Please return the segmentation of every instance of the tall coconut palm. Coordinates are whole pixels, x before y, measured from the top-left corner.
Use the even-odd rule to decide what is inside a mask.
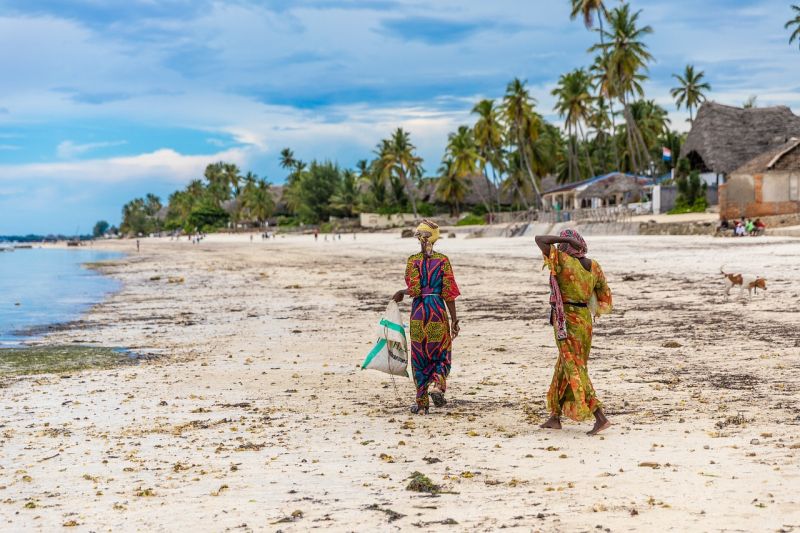
[[[577,139],[579,132],[585,149],[586,140],[582,124],[588,123],[592,110],[593,98],[590,93],[590,78],[584,69],[577,69],[560,77],[557,87],[551,92],[557,99],[554,108],[564,120],[569,142],[568,160],[569,168],[568,172],[570,181],[580,178]],[[587,163],[591,173],[594,174],[591,158],[586,151]]]
[[[415,218],[419,218],[416,202],[416,193],[412,184],[422,176],[422,158],[416,154],[416,148],[411,142],[409,134],[402,128],[397,128],[390,139],[381,145],[380,151],[383,167],[383,172],[389,176],[394,176],[403,186],[407,195],[410,200]]]
[[[286,147],[281,150],[280,155],[280,166],[285,169],[290,169],[294,168],[297,162],[293,152],[290,148]]]
[[[614,136],[617,130],[616,123],[616,113],[614,109],[614,102],[617,92],[612,85],[612,81],[609,74],[607,57],[604,55],[597,55],[590,69],[593,84],[597,94],[598,102],[607,103],[608,109],[605,109],[605,105],[596,111],[606,113],[607,119],[603,120],[599,117],[596,117],[596,123],[605,124],[610,121],[610,138]],[[613,143],[614,157],[614,166],[616,170],[621,170],[620,161],[617,143]]]
[[[473,128],[476,146],[480,159],[481,169],[488,184],[493,184],[496,194],[497,209],[500,210],[500,189],[498,181],[498,173],[502,173],[504,165],[503,156],[503,127],[498,109],[495,105],[494,100],[484,98],[473,107],[472,113],[479,116]],[[491,167],[493,179],[489,179],[488,167]]]
[[[695,72],[694,65],[687,65],[682,76],[673,73],[673,77],[677,79],[680,85],[670,90],[671,96],[676,99],[676,106],[679,110],[682,106],[689,110],[690,118],[691,123],[693,120],[693,109],[703,102],[706,98],[704,92],[712,90],[710,84],[702,81],[705,74],[703,71]]]
[[[528,199],[531,195],[531,180],[527,178],[526,171],[523,167],[521,154],[517,151],[512,151],[507,154],[507,171],[506,176],[501,187],[503,191],[511,196],[512,202],[518,206],[522,203],[527,211],[530,207]]]
[[[602,50],[604,57],[605,67],[608,72],[610,96],[618,99],[622,105],[627,128],[627,142],[634,170],[640,170],[646,167],[650,157],[638,131],[630,110],[629,103],[632,98],[643,96],[642,81],[646,79],[643,73],[647,71],[647,63],[653,59],[643,41],[644,37],[653,31],[650,26],[639,27],[638,22],[641,11],[631,12],[629,4],[625,3],[607,13],[608,29],[601,32],[605,40],[601,44],[593,46],[590,51]]]
[[[794,30],[790,36],[789,43],[792,44],[795,40],[798,42],[798,46],[800,46],[800,5],[791,5],[791,9],[793,10],[793,18],[787,21],[785,25],[785,29],[791,29],[792,26],[795,26]]]
[[[466,179],[466,175],[462,174],[463,170],[459,170],[457,162],[452,158],[445,156],[439,169],[439,176],[436,182],[436,195],[439,200],[450,206],[450,215],[456,217],[460,215],[460,206],[464,199],[468,191],[468,183]]]
[[[507,131],[506,136],[507,142],[519,153],[521,167],[528,177],[535,192],[535,202],[537,206],[541,203],[541,192],[532,169],[531,158],[531,144],[538,139],[541,125],[541,117],[534,112],[535,101],[528,92],[525,82],[516,78],[508,84],[503,100],[503,112]]]
[[[580,14],[587,29],[591,29],[593,25],[595,13],[597,16],[601,31],[603,24],[603,17],[605,16],[606,10],[603,0],[571,0],[572,8],[571,15],[571,19],[575,20]]]

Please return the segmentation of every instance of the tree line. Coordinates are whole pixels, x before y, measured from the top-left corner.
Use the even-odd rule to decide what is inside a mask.
[[[626,1],[609,10],[604,0],[570,0],[572,19],[581,18],[588,29],[597,33],[598,41],[588,49],[589,64],[561,75],[552,94],[556,99],[554,110],[563,122],[558,126],[547,122],[523,80],[516,78],[508,83],[502,98],[478,100],[470,111],[475,120],[449,134],[443,156],[435,172],[428,176],[409,132],[400,127],[378,143],[370,157],[361,160],[350,170],[330,161],[301,161],[289,147],[281,150],[280,165],[288,172],[280,199],[285,212],[280,222],[318,224],[333,216],[352,217],[363,211],[384,213],[413,212],[415,216],[429,215],[441,207],[458,216],[476,178],[485,180],[487,186],[472,210],[479,213],[507,210],[509,202],[523,208],[541,207],[541,183],[544,176],[555,176],[559,183],[573,182],[614,171],[655,176],[668,172],[680,162],[679,180],[691,207],[700,196],[698,181],[677,158],[685,136],[672,129],[666,109],[645,95],[649,64],[654,60],[645,41],[654,29],[640,22],[641,11],[633,11]],[[243,221],[263,223],[276,213],[275,191],[267,181],[250,172],[243,176],[235,164],[220,162],[208,165],[202,178],[171,194],[165,207],[152,193],[124,205],[120,232],[130,234],[180,230],[188,232],[218,228]],[[678,109],[687,108],[690,123],[711,88],[703,72],[688,64],[682,73],[673,75],[678,84],[670,92]],[[793,5],[794,18],[785,23],[787,29],[795,28],[789,42],[800,41],[800,6]],[[428,203],[422,202],[421,189],[431,192]],[[665,147],[674,155],[669,160],[661,156]],[[744,106],[755,107],[755,95]]]

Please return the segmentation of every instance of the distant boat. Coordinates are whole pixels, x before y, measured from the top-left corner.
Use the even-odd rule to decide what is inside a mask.
[[[14,251],[14,247],[3,244],[0,244],[0,252],[12,252]]]
[[[81,245],[81,242],[77,240],[71,240],[67,241],[67,246],[70,247],[76,247]]]
[[[34,247],[30,244],[16,244],[14,247],[14,249],[31,249]]]

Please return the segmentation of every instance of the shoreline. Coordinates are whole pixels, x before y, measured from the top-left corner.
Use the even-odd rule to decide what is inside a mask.
[[[597,323],[589,372],[615,426],[594,440],[583,435],[589,426],[567,422],[559,433],[538,430],[555,355],[551,329],[546,324],[547,281],[531,239],[443,239],[437,247],[450,257],[463,295],[458,302],[463,334],[456,341],[447,407],[422,418],[407,414],[414,386],[375,372],[357,369],[374,341],[374,326],[389,296],[401,285],[405,261],[415,243],[396,234],[359,234],[356,241],[317,242],[305,235],[249,244],[249,236],[211,237],[200,244],[142,239],[142,250],[107,269],[124,287],[81,317],[94,329],[56,331],[47,340],[67,344],[80,340],[157,351],[162,357],[130,367],[23,378],[0,389],[8,408],[0,445],[15,469],[0,469],[0,514],[9,529],[51,530],[73,520],[86,529],[179,529],[193,523],[198,532],[233,528],[299,531],[318,526],[339,530],[408,528],[418,522],[426,530],[450,530],[449,519],[463,529],[575,530],[601,526],[613,529],[777,529],[800,521],[795,471],[800,460],[794,405],[800,384],[792,369],[800,364],[792,332],[800,320],[793,259],[798,239],[768,238],[735,244],[708,237],[589,237],[590,249],[609,279],[618,311]],[[718,259],[754,272],[768,264],[769,291],[750,300],[724,299]],[[417,470],[451,493],[432,498],[406,490],[409,476]],[[117,251],[135,250],[135,241],[113,242]],[[390,511],[406,515],[389,523]]]

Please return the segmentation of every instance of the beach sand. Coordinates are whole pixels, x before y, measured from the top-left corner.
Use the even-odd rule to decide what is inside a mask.
[[[376,323],[390,296],[403,286],[405,259],[418,245],[396,232],[326,242],[303,235],[249,243],[249,236],[212,236],[200,244],[143,238],[139,255],[132,240],[97,245],[133,253],[102,270],[124,282],[124,288],[68,328],[48,335],[47,343],[124,346],[156,357],[131,366],[69,374],[2,378],[0,436],[0,531],[54,530],[66,525],[81,531],[304,531],[315,528],[342,531],[431,530],[610,531],[800,531],[800,240],[784,237],[724,239],[705,237],[590,237],[590,256],[601,262],[615,297],[615,312],[597,323],[589,371],[614,426],[599,437],[586,437],[591,424],[566,421],[561,432],[539,430],[556,354],[551,326],[547,325],[547,275],[532,239],[443,239],[436,248],[450,257],[463,295],[458,301],[463,333],[455,342],[448,406],[423,417],[408,414],[414,391],[411,382],[358,368],[374,341]],[[720,267],[768,277],[768,292],[741,299],[736,289],[726,301]],[[427,475],[444,493],[433,495],[405,490],[414,471]]]

